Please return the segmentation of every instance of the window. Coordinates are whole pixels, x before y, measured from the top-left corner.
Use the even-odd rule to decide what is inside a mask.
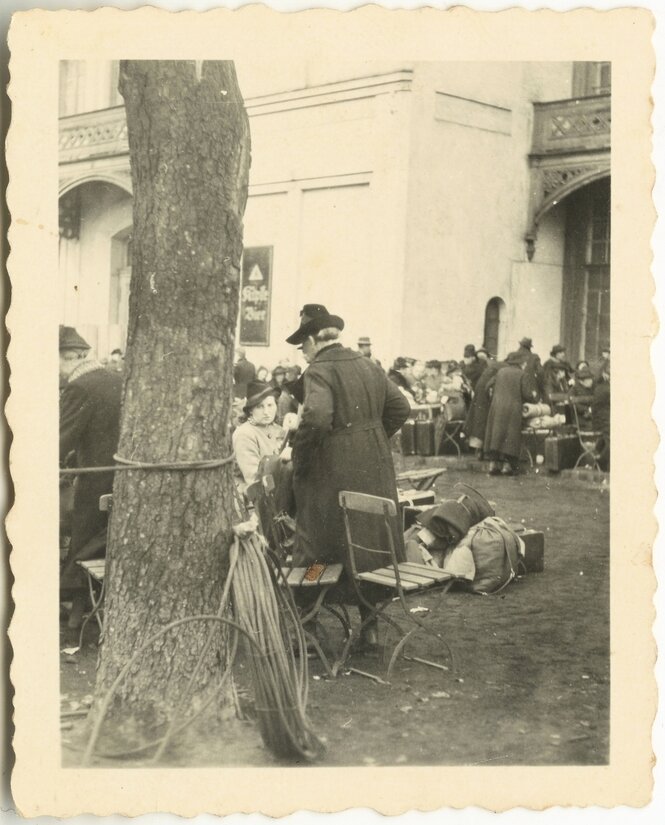
[[[611,93],[611,62],[575,62],[573,69],[573,87],[572,89],[573,97],[582,97],[604,95]]]
[[[499,297],[494,297],[486,304],[483,347],[496,357],[498,355],[499,347],[501,343],[501,324],[503,317],[505,306],[505,302]]]

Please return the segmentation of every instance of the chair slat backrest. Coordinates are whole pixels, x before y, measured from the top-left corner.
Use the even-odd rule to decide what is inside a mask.
[[[357,573],[355,557],[355,550],[360,550],[387,557],[396,572],[396,576],[399,578],[397,550],[394,537],[402,537],[401,527],[398,523],[397,512],[397,506],[393,500],[386,498],[368,494],[349,491],[340,491],[338,499],[343,512],[349,553],[350,566],[354,577]],[[385,536],[385,547],[368,547],[354,540],[352,532],[351,520],[348,516],[350,512],[364,513],[382,518]],[[377,562],[379,566],[386,562]]]

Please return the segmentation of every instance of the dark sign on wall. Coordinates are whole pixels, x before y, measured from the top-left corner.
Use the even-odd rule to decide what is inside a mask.
[[[241,345],[268,345],[270,336],[270,307],[273,246],[245,248],[243,254],[240,305],[240,330],[239,337]]]

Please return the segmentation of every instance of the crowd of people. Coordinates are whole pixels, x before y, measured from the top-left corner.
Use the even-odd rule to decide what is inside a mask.
[[[463,420],[469,445],[490,460],[489,473],[514,474],[519,460],[523,402],[550,401],[564,393],[581,415],[606,436],[604,461],[609,462],[609,349],[595,366],[582,361],[572,368],[561,345],[552,348],[549,359],[542,365],[530,339],[522,338],[517,349],[500,362],[484,348],[466,345],[460,362],[397,357],[387,373],[373,354],[370,338],[362,337],[352,350],[339,341],[345,322],[319,304],[308,304],[301,309],[299,326],[287,340],[308,363],[304,372],[291,361],[282,361],[271,370],[251,364],[242,346],[236,349],[233,390],[232,443],[238,471],[238,488],[249,499],[269,460],[281,507],[293,523],[292,557],[295,565],[347,563],[345,531],[337,496],[344,489],[390,498],[398,503],[391,440],[419,404],[438,405],[448,415]],[[122,382],[117,367],[88,359],[90,347],[72,327],[60,327],[60,454],[63,467],[73,452],[77,467],[112,466],[118,439]],[[89,557],[103,538],[105,519],[99,510],[99,496],[112,490],[113,473],[79,475],[75,486],[69,547],[62,565],[64,586],[75,588],[75,596],[69,622],[73,628],[81,621],[83,590],[75,561]],[[376,644],[376,627],[362,604],[363,644]],[[365,534],[364,547],[373,547],[379,540],[377,523],[369,519],[359,527]],[[357,571],[370,570],[375,561],[368,552],[366,560],[356,558]]]
[[[499,361],[488,350],[469,344],[464,347],[462,361],[419,360],[403,356],[396,358],[387,374],[414,407],[422,404],[439,405],[449,420],[464,421],[463,431],[468,444],[478,456],[489,459],[489,474],[513,475],[519,472],[523,423],[523,403],[544,404],[549,417],[555,408],[568,406],[575,415],[582,431],[599,432],[598,461],[602,469],[609,469],[610,421],[610,347],[602,347],[597,361],[592,365],[582,359],[573,367],[567,358],[566,349],[560,343],[552,347],[549,358],[543,363],[533,347],[532,339],[524,336],[504,360]]]

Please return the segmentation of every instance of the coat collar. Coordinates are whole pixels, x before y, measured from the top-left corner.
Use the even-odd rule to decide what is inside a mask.
[[[360,353],[345,347],[339,343],[335,343],[319,351],[311,363],[327,361],[333,361],[352,360],[365,357]]]
[[[104,369],[104,366],[99,362],[93,359],[88,360],[84,360],[73,370],[68,379],[68,383],[71,383],[81,377],[93,371]]]

